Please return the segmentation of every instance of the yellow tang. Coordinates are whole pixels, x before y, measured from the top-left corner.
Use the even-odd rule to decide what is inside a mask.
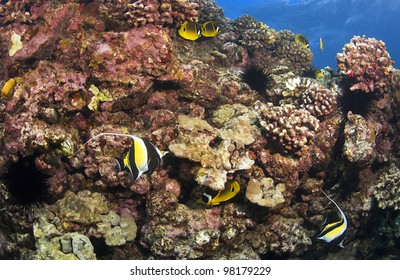
[[[240,190],[240,186],[236,180],[229,180],[226,185],[224,190],[218,192],[218,194],[214,197],[206,193],[203,193],[201,197],[196,202],[201,203],[211,205],[217,205],[221,203],[222,202],[227,201],[231,199],[236,196],[236,195]]]
[[[299,43],[305,48],[309,49],[309,42],[307,38],[303,35],[302,34],[299,34],[295,35],[295,41]]]
[[[320,50],[323,51],[324,50],[324,46],[322,37],[320,37],[319,46],[320,46]]]
[[[203,23],[201,27],[201,35],[205,37],[212,37],[216,36],[219,32],[219,27],[216,27],[215,22],[213,21],[208,21],[204,23]]]
[[[196,23],[191,21],[187,21],[183,23],[178,31],[178,33],[182,38],[193,41],[199,39],[197,38],[201,37],[200,30],[198,30],[198,27]]]

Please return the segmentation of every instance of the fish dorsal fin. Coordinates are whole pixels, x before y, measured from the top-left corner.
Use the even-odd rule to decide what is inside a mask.
[[[329,215],[327,218],[325,227],[317,237],[317,238],[326,242],[329,243],[333,242],[335,244],[339,243],[337,244],[341,247],[343,247],[343,242],[347,229],[347,219],[344,213],[335,201],[331,198],[323,191],[321,189],[321,191],[336,207],[339,211],[341,216],[339,220],[340,221],[333,222],[329,222]]]
[[[104,132],[106,133],[101,133],[97,135],[94,136],[85,142],[72,156],[74,156],[88,144],[92,141],[100,137],[105,136],[117,136],[128,137],[132,139],[133,140],[138,139],[138,137],[130,134],[124,134],[116,133]]]
[[[335,201],[331,198],[321,189],[321,192],[335,205],[341,214],[342,218],[341,216],[341,219],[345,219],[345,215],[344,213]]]

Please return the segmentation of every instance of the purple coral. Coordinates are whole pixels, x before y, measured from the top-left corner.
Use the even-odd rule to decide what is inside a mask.
[[[368,93],[376,90],[385,91],[390,84],[394,74],[393,63],[389,54],[386,50],[386,46],[384,42],[376,40],[375,38],[369,38],[357,36],[354,36],[349,43],[344,46],[342,53],[337,54],[337,64],[339,69],[339,73],[344,74],[355,79],[355,83],[350,88],[351,91],[360,90]]]

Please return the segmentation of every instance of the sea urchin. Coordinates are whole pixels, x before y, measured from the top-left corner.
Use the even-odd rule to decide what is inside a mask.
[[[250,88],[256,91],[261,95],[265,96],[267,87],[270,85],[271,81],[271,76],[268,72],[261,68],[253,65],[251,65],[246,67],[241,71],[240,76],[241,81],[249,85]]]
[[[356,91],[346,91],[338,95],[338,103],[339,107],[344,115],[346,116],[349,111],[353,112],[352,113],[361,115],[365,117],[369,114],[371,110],[371,106],[372,102],[376,97],[372,94],[366,93],[357,89]]]
[[[44,202],[46,202],[49,197],[49,187],[47,183],[48,177],[37,169],[34,156],[27,157],[21,157],[17,162],[10,165],[7,172],[1,175],[1,179],[6,187],[9,194],[8,203],[13,207],[25,210],[31,209],[39,205]]]

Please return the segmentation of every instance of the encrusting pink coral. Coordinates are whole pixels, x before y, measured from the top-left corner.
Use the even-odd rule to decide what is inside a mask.
[[[168,0],[164,1],[150,0],[137,0],[126,4],[128,11],[124,15],[128,22],[136,27],[148,24],[167,25],[171,26],[175,23],[182,23],[187,20],[190,21],[197,21],[197,17],[198,13],[196,9],[198,4],[188,0]]]
[[[295,42],[294,34],[288,31],[276,31],[250,17],[242,17],[235,21],[227,18],[213,0],[47,0],[13,0],[0,3],[0,86],[15,78],[16,84],[5,88],[6,98],[0,98],[0,175],[7,175],[7,166],[28,157],[34,160],[34,169],[48,176],[49,201],[25,220],[8,209],[7,188],[0,179],[1,232],[15,232],[9,240],[30,239],[29,250],[15,242],[16,253],[27,258],[72,257],[67,249],[74,237],[81,237],[96,251],[100,237],[106,239],[104,253],[89,258],[159,259],[164,258],[201,259],[313,258],[326,258],[328,250],[320,244],[311,244],[312,236],[332,208],[325,205],[326,198],[319,200],[320,188],[329,188],[352,222],[348,240],[354,249],[341,251],[365,258],[365,250],[357,249],[358,237],[373,241],[376,235],[367,230],[371,216],[376,214],[371,187],[366,187],[390,163],[398,164],[400,139],[396,133],[398,129],[399,105],[399,86],[392,80],[393,64],[383,42],[356,36],[337,57],[342,80],[333,71],[319,82],[302,74],[311,67],[312,52]],[[86,140],[105,132],[130,134],[147,139],[161,150],[170,152],[152,174],[133,181],[129,172],[120,171],[113,157],[120,158],[132,147],[132,140],[108,136],[91,141],[84,149],[79,149]],[[339,81],[358,92],[390,92],[380,100],[372,100],[370,116],[364,119],[355,113],[347,115],[347,124],[337,107],[342,101],[336,97],[345,91]],[[175,34],[181,23],[189,20],[200,24],[213,20],[219,29],[217,36],[189,43]],[[239,69],[253,64],[271,75],[264,97],[240,80]],[[225,181],[234,179],[240,184],[241,190],[235,197],[216,206],[200,205],[197,200],[203,192],[225,190]],[[98,222],[80,223],[88,219],[68,220],[63,209],[72,215],[93,214],[89,209],[99,209]],[[130,220],[139,233],[138,238],[121,236]],[[59,250],[61,242],[62,255],[51,255]],[[15,42],[17,47],[9,54]]]

